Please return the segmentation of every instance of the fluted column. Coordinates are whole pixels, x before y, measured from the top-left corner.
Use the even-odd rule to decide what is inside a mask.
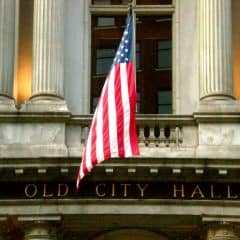
[[[63,19],[64,15],[64,0],[34,0],[34,17],[33,50],[33,74],[32,95],[48,95],[52,96],[63,97],[63,69],[64,65],[63,58],[63,50],[64,23]]]
[[[218,223],[220,224],[215,224],[211,226],[209,226],[207,233],[206,240],[237,240],[239,239],[237,235],[233,226],[233,225],[226,223]]]
[[[232,40],[231,42],[232,34],[231,9],[231,0],[199,0],[200,20],[200,29],[199,33],[200,37],[199,42],[200,40],[200,98],[203,99],[215,100],[222,99],[233,99],[233,87],[231,59]]]
[[[1,0],[0,3],[0,111],[4,111],[8,110],[15,109],[13,99],[13,92],[14,60],[15,38],[15,28],[16,0]]]
[[[51,226],[45,222],[35,222],[35,223],[31,225],[26,229],[25,234],[24,240],[57,240],[56,233],[56,229]]]
[[[51,101],[54,102],[64,100],[64,28],[64,0],[34,0],[34,15],[33,38],[33,68],[32,91],[31,101],[47,101],[51,106]]]

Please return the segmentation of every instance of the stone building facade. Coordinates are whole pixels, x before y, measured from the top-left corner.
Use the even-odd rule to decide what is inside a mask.
[[[240,12],[238,1],[224,0],[171,0],[169,4],[149,5],[139,5],[134,1],[133,11],[137,15],[143,16],[151,14],[155,16],[170,15],[172,20],[172,114],[137,114],[138,133],[141,155],[136,158],[109,160],[98,166],[85,179],[80,187],[80,191],[76,193],[75,186],[76,176],[88,127],[91,120],[90,110],[91,100],[91,16],[96,15],[127,14],[127,4],[111,5],[107,1],[97,4],[87,0],[33,0],[32,76],[30,97],[17,106],[14,91],[16,74],[19,24],[19,8],[21,0],[0,0],[0,183],[0,226],[2,239],[52,240],[101,239],[204,239],[208,240],[239,239],[240,205],[240,105],[237,94],[237,79],[232,56],[237,56],[238,48],[233,40],[240,31],[233,27],[233,13]]]

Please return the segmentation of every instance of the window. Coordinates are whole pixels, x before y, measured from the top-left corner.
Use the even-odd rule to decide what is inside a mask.
[[[141,1],[135,0],[133,8],[136,19],[135,24],[136,44],[135,42],[136,70],[137,100],[137,112],[144,114],[172,113],[172,99],[170,102],[169,98],[172,98],[172,13],[172,1],[168,0],[157,0]],[[92,45],[91,53],[92,58],[91,61],[92,65],[91,76],[91,100],[92,112],[94,107],[95,98],[99,96],[107,74],[109,72],[111,64],[124,29],[126,20],[127,7],[123,6],[127,1],[114,0],[104,1],[93,0],[91,6],[92,18],[92,29],[91,33]],[[143,5],[157,5],[148,9],[147,16],[143,10]],[[94,7],[101,4],[107,6],[102,13],[102,8]],[[163,12],[161,12],[162,8],[161,4],[165,4]],[[160,95],[165,93],[169,95],[164,95]]]
[[[114,57],[115,53],[115,49],[113,48],[108,48],[110,49],[104,48],[106,49],[97,49],[96,52],[96,73],[97,75],[101,74],[105,74],[108,73],[109,70],[112,63],[112,61]]]
[[[143,5],[157,5],[172,4],[172,0],[136,0],[136,4]],[[128,4],[128,0],[92,0],[92,4],[101,5],[111,5],[109,4],[115,5]]]
[[[114,16],[114,27],[103,27],[99,28],[98,25],[99,18],[106,17],[102,16],[96,15],[98,16],[92,16],[92,50],[91,48],[92,56],[91,63],[92,68],[91,96],[91,107],[92,105],[91,111],[95,110],[94,102],[95,102],[94,98],[98,98],[99,97],[108,72],[109,72],[117,47],[121,38],[122,32],[125,26],[125,17],[121,16]]]
[[[128,4],[128,0],[92,0],[92,4],[102,5],[111,4],[115,5],[124,4]]]
[[[142,4],[147,5],[157,5],[168,4],[172,4],[172,0],[136,0],[136,3],[140,5]]]
[[[141,93],[137,92],[136,106],[136,113],[140,113],[140,102],[141,104],[140,100],[142,100],[140,98],[140,94]]]
[[[113,17],[97,17],[97,27],[105,27],[114,26],[115,24],[115,18]]]
[[[99,97],[95,97],[94,95],[92,103],[92,111],[94,111],[96,109],[98,102]]]
[[[158,91],[157,96],[157,113],[162,114],[166,114],[166,113],[170,114],[172,111],[172,93],[171,91],[167,91],[161,90],[162,91]]]
[[[157,68],[162,69],[166,68],[170,68],[172,63],[171,45],[171,41],[166,41],[162,40],[164,41],[158,41],[157,44]]]
[[[172,23],[171,20],[171,16],[160,16],[154,15],[148,16],[140,15],[137,22],[136,27],[136,39],[139,44],[137,50],[141,53],[137,62],[137,71],[136,75],[137,91],[140,93],[141,97],[140,113],[147,114],[151,114],[158,113],[156,104],[157,92],[159,90],[165,90],[172,91],[172,71],[169,65],[171,66],[171,53],[172,55],[171,46],[171,40],[172,36],[171,27]],[[169,42],[169,44],[165,44],[165,42]],[[158,69],[161,68],[161,71]]]
[[[140,51],[141,47],[140,49],[140,44],[138,41],[136,44],[136,70],[139,70],[140,68]]]

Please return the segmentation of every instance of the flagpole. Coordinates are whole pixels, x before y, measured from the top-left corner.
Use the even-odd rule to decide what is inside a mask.
[[[128,10],[132,16],[133,22],[133,26],[132,31],[133,29],[132,42],[132,47],[133,61],[135,65],[134,70],[135,88],[136,86],[136,69],[137,71],[136,66],[136,16],[134,12],[133,13],[134,0],[129,0],[128,3],[128,9],[130,10]]]

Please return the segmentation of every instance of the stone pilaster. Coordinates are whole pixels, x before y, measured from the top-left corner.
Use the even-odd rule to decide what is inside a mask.
[[[49,223],[43,222],[35,222],[35,223],[31,225],[26,229],[25,234],[24,240],[57,240],[56,233],[56,229],[48,224]]]
[[[213,100],[224,100],[233,99],[232,66],[231,67],[232,62],[231,55],[232,43],[231,39],[232,35],[231,8],[231,0],[200,0],[199,3],[200,17],[199,21],[200,27],[199,31],[200,57],[200,99]]]
[[[64,0],[34,0],[34,15],[33,38],[33,68],[32,91],[32,96],[30,101],[33,105],[29,105],[29,109],[35,111],[68,111],[64,99]]]
[[[233,225],[226,223],[217,223],[219,224],[210,225],[208,228],[207,234],[206,236],[206,240],[237,240],[239,239],[236,233]]]
[[[0,112],[7,111],[15,111],[15,107],[13,99],[13,90],[14,68],[15,32],[15,28],[16,0],[1,0],[0,3]]]

